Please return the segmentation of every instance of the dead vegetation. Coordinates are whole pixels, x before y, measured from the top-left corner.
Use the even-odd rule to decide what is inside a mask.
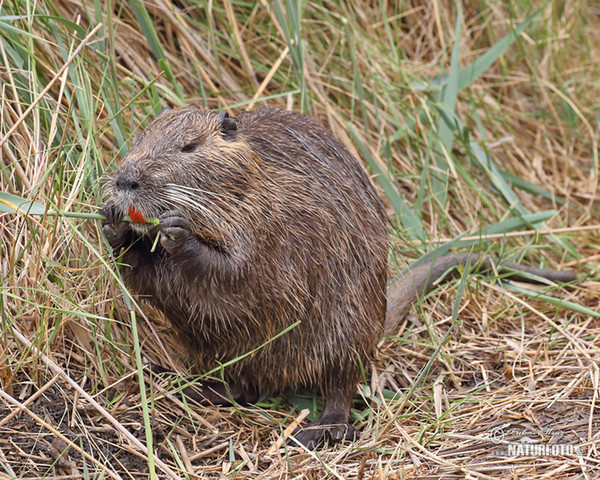
[[[596,478],[598,469],[599,310],[597,213],[600,11],[592,1],[548,2],[540,9],[526,1],[467,3],[460,14],[451,1],[361,2],[316,1],[196,2],[32,2],[0,0],[0,190],[70,213],[92,212],[101,200],[101,178],[123,155],[131,136],[165,105],[197,104],[234,111],[268,104],[314,115],[361,158],[386,202],[396,231],[392,265],[397,270],[437,247],[473,248],[537,266],[578,269],[582,282],[569,288],[543,288],[546,296],[563,300],[561,307],[492,276],[468,276],[439,288],[406,319],[396,337],[382,341],[378,360],[367,372],[352,414],[363,435],[358,441],[310,452],[286,448],[280,436],[316,400],[311,396],[267,396],[255,407],[222,408],[186,405],[175,395],[176,383],[147,381],[140,390],[138,361],[175,365],[183,373],[187,364],[168,335],[168,323],[146,308],[141,312],[123,292],[94,219],[0,213],[0,478],[150,478],[264,478]],[[476,74],[467,70],[491,51],[499,54],[489,67]],[[531,21],[516,41],[500,48],[498,43],[525,21]]]

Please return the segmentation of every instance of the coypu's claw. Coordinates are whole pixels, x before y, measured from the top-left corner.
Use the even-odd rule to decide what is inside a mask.
[[[172,253],[185,244],[191,236],[189,228],[190,225],[189,220],[184,214],[177,210],[168,210],[159,216],[159,226],[161,234],[161,245],[167,252]]]
[[[347,422],[347,414],[326,414],[319,419],[310,423],[306,426],[297,428],[292,435],[287,441],[288,445],[293,446],[300,444],[311,450],[328,440],[332,442],[336,443],[346,440],[354,441],[360,437],[360,432]]]
[[[102,230],[109,244],[115,251],[125,244],[130,233],[130,225],[120,219],[113,205],[105,205],[100,209],[100,213],[106,217],[106,219],[102,221]]]

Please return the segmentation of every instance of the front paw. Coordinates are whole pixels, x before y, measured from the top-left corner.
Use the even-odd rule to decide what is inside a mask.
[[[161,235],[160,241],[162,246],[167,252],[172,253],[176,251],[186,244],[191,239],[190,224],[188,218],[182,213],[177,210],[170,210],[163,213],[159,218],[159,227]]]
[[[116,251],[126,243],[130,233],[130,225],[122,220],[119,215],[114,206],[108,205],[103,205],[99,212],[107,218],[102,221],[102,231],[112,249]]]

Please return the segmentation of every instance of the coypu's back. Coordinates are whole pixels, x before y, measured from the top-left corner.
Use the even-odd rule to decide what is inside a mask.
[[[188,219],[193,237],[211,252],[199,267],[194,251],[144,253],[145,260],[154,263],[152,278],[125,272],[130,286],[167,314],[202,372],[266,344],[255,353],[225,369],[228,378],[265,389],[278,390],[303,387],[335,389],[350,382],[354,388],[359,362],[367,362],[384,327],[388,240],[384,210],[366,174],[353,156],[316,122],[308,117],[274,109],[264,109],[242,114],[235,120],[204,109],[186,108],[163,112],[136,140],[113,182],[113,198],[108,202],[124,215],[132,205],[145,216],[159,217],[167,211],[176,210]],[[157,232],[134,225],[143,242],[151,243]],[[285,335],[268,344],[273,337],[296,322],[301,322]]]

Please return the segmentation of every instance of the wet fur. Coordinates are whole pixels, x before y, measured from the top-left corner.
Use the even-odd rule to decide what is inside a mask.
[[[270,108],[242,114],[236,119],[206,110],[187,108],[163,112],[136,140],[112,182],[110,196],[103,210],[110,216],[103,229],[117,253],[123,248],[124,278],[129,288],[165,313],[201,373],[261,346],[298,320],[299,326],[225,369],[226,378],[234,384],[271,391],[315,389],[322,393],[327,404],[322,418],[296,436],[310,448],[328,435],[336,440],[353,431],[347,423],[352,396],[360,378],[361,365],[367,365],[385,328],[388,237],[385,212],[368,178],[356,159],[330,134],[308,117]],[[433,271],[422,269],[391,288],[399,298],[392,299],[389,316],[398,317],[440,274],[465,259],[446,257]],[[117,221],[134,205],[145,217],[161,217],[159,228]],[[149,253],[158,229],[163,234],[157,252]]]

